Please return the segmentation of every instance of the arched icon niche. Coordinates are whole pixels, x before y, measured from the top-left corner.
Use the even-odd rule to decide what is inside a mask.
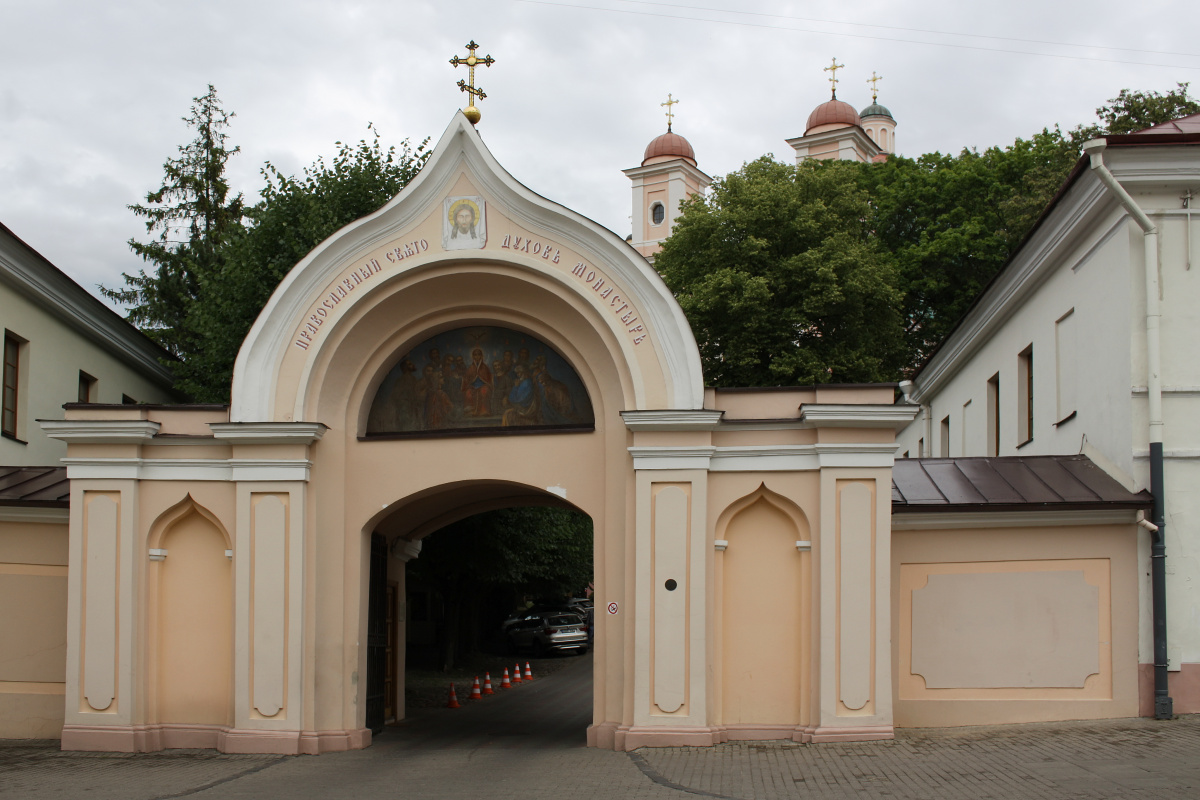
[[[575,369],[553,347],[527,333],[496,326],[473,326],[449,330],[427,338],[404,354],[384,378],[372,402],[365,431],[367,438],[472,433],[517,433],[550,430],[593,430],[595,420],[591,401]]]

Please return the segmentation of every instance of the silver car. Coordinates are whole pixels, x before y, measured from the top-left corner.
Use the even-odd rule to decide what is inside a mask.
[[[540,657],[552,652],[572,651],[581,655],[588,651],[588,634],[586,625],[580,616],[570,613],[547,612],[519,621],[508,628],[508,640],[514,649],[528,649]]]

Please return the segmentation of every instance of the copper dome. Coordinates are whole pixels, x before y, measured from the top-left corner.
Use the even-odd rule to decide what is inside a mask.
[[[694,167],[696,163],[694,151],[689,142],[683,137],[670,131],[653,139],[646,148],[643,161],[643,167],[651,158],[683,158],[689,160]]]
[[[816,127],[829,124],[844,124],[861,126],[861,119],[857,111],[850,104],[833,99],[816,107],[808,118],[805,133]]]

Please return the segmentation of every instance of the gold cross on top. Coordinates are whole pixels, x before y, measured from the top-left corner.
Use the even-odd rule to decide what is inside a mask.
[[[459,80],[457,84],[461,91],[468,93],[469,97],[469,104],[463,113],[474,126],[482,116],[475,104],[475,98],[484,99],[487,95],[474,85],[474,70],[477,65],[489,67],[496,61],[490,55],[480,58],[475,52],[479,46],[473,40],[465,46],[469,53],[467,57],[454,56],[449,63],[454,66],[467,65],[469,70],[469,76],[467,81]]]
[[[844,65],[838,64],[835,56],[831,61],[831,66],[822,69],[824,71],[831,72],[831,76],[829,80],[831,84],[832,94],[833,98],[836,99],[836,85],[838,81],[836,77],[836,71],[841,68],[844,68]]]
[[[672,106],[679,103],[681,101],[673,98],[670,92],[668,96],[668,101],[659,104],[667,108],[666,115],[668,122],[668,132],[670,134],[673,120],[673,115]]]
[[[874,104],[877,100],[877,81],[882,80],[882,76],[877,76],[874,70],[872,75],[873,76],[865,81],[872,85],[872,101]]]

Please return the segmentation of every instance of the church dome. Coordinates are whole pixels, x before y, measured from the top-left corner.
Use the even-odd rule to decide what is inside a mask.
[[[874,101],[872,104],[865,108],[860,113],[860,117],[864,118],[872,116],[883,116],[894,120],[894,118],[888,109]]]
[[[806,125],[806,133],[819,126],[838,124],[861,126],[861,118],[854,108],[847,103],[832,99],[816,107],[810,115]]]
[[[652,140],[646,148],[642,165],[644,166],[652,160],[663,161],[678,158],[683,158],[691,162],[694,167],[696,163],[694,150],[688,141],[683,137],[669,131]]]

